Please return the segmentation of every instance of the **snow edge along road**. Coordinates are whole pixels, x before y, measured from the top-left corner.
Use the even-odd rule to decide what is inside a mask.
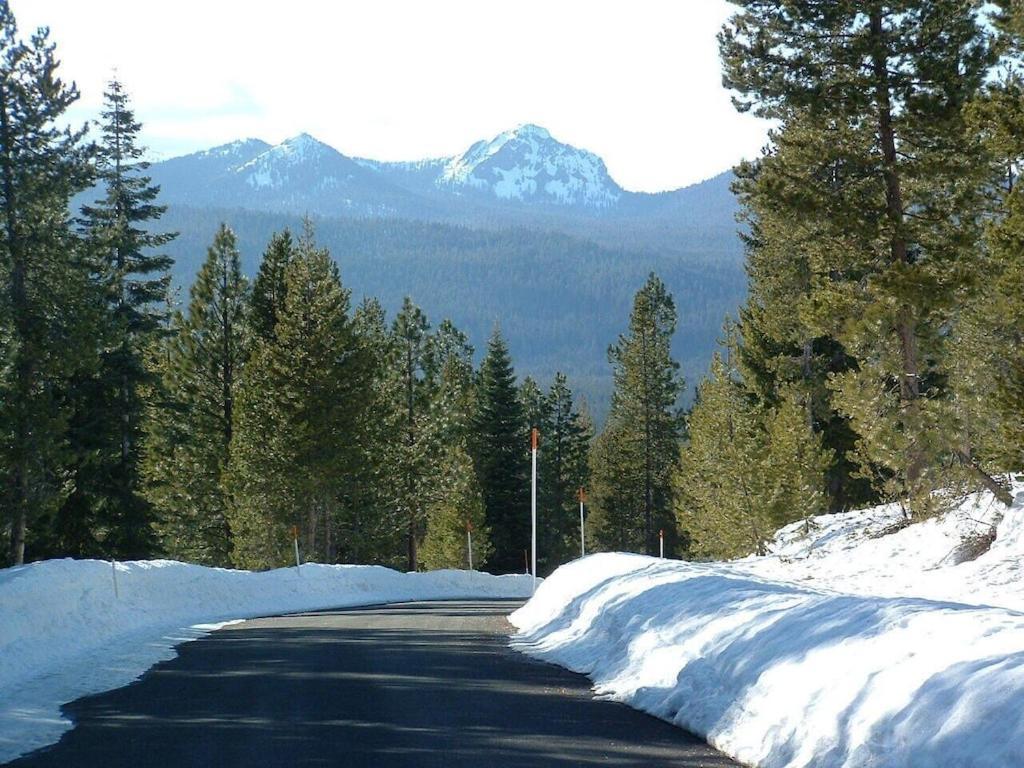
[[[595,555],[562,567],[539,588],[536,597],[510,617],[519,631],[511,643],[518,651],[590,676],[596,693],[634,706],[696,733],[741,762],[766,768],[851,768],[855,766],[992,767],[1024,764],[1024,723],[1018,715],[1024,706],[1024,614],[1012,610],[917,598],[851,595],[758,578],[723,565],[698,565],[623,554]]]
[[[61,706],[80,697],[118,688],[135,680],[156,663],[175,657],[175,646],[199,638],[229,622],[259,616],[417,600],[480,598],[524,598],[530,595],[531,579],[523,575],[497,576],[476,572],[454,571],[402,573],[378,566],[347,566],[303,565],[300,573],[293,568],[257,573],[191,565],[170,561],[142,561],[115,564],[118,591],[115,597],[111,563],[98,561],[53,560],[0,571],[0,764],[52,743],[74,725],[61,715]]]

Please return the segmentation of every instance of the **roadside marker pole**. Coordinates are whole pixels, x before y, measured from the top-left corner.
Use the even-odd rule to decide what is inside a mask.
[[[660,552],[660,556],[663,560],[664,556],[664,531],[662,528],[659,532]]]
[[[116,568],[116,560],[111,560],[112,575],[113,585],[115,596],[115,598],[119,599],[119,591]]]
[[[581,552],[581,558],[585,556],[585,538],[584,515],[584,505],[586,497],[585,489],[581,486],[578,491],[580,518],[580,530]]]
[[[532,557],[533,593],[536,589],[537,567],[537,510],[536,506],[537,476],[537,457],[539,433],[537,428],[533,428],[531,432],[532,462],[531,505],[532,539]]]
[[[300,560],[298,540],[298,526],[293,526],[292,531],[295,557],[297,572],[301,576]]]
[[[473,570],[473,561],[472,538],[472,526],[471,522],[467,520],[466,524],[467,538],[468,563],[470,572]]]

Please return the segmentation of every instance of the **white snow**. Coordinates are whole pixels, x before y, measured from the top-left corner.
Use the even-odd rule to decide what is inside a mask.
[[[127,684],[157,662],[174,657],[177,644],[203,636],[225,622],[262,615],[410,600],[528,596],[532,581],[526,576],[491,576],[480,572],[444,571],[405,574],[381,567],[305,565],[298,572],[293,568],[260,573],[208,568],[169,561],[116,563],[117,597],[114,590],[114,573],[110,562],[55,560],[0,570],[0,763],[56,741],[72,724],[60,714],[60,704]]]
[[[1015,505],[1005,512],[994,546],[978,559],[955,566],[951,555],[963,532],[985,529],[997,505],[987,493],[974,497],[943,518],[873,538],[901,514],[894,506],[816,518],[807,532],[802,522],[780,530],[769,555],[727,563],[694,564],[623,554],[594,555],[562,567],[540,586],[535,597],[510,618],[519,629],[512,645],[526,653],[589,675],[598,694],[622,701],[695,732],[744,763],[769,768],[966,768],[1024,766],[1024,485],[1015,486]]]
[[[254,189],[279,189],[289,185],[293,173],[301,173],[302,169],[324,163],[329,158],[337,159],[342,157],[337,151],[306,133],[301,133],[265,150],[250,160],[234,169],[235,173],[243,175],[247,184]],[[315,187],[321,190],[337,188],[340,179],[322,172],[322,178],[315,182]]]
[[[462,155],[448,160],[437,181],[438,186],[460,186],[489,190],[500,199],[522,201],[535,196],[541,190],[558,204],[580,204],[601,208],[614,205],[622,195],[609,176],[602,160],[593,153],[557,142],[546,129],[535,125],[526,124],[500,134],[489,141],[478,141]]]

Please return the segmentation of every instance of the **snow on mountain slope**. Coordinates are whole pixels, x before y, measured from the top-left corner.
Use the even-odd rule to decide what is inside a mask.
[[[613,207],[622,195],[622,190],[610,177],[603,161],[593,153],[556,141],[545,128],[527,124],[505,132],[490,140],[477,142],[461,155],[447,161],[436,183],[439,187],[468,188],[489,192],[499,199],[520,201],[537,200],[563,205],[580,205],[597,208]]]
[[[747,764],[769,768],[1000,768],[1024,765],[1024,506],[1024,484],[1017,483],[1015,505],[1004,513],[993,548],[973,561],[955,565],[951,555],[965,530],[985,530],[997,508],[989,494],[976,495],[944,518],[881,535],[900,515],[889,506],[814,519],[808,530],[800,523],[780,530],[772,555],[726,563],[694,564],[621,554],[594,555],[558,569],[511,619],[520,630],[512,644],[529,655],[590,675],[597,693],[624,702],[705,736],[712,744]]]
[[[239,174],[250,187],[257,189],[280,189],[287,186],[305,185],[307,189],[323,190],[336,189],[343,186],[359,173],[361,167],[350,159],[306,133],[302,133],[266,150],[254,158],[236,168],[235,173]]]
[[[698,221],[703,233],[709,219],[716,221],[725,238],[733,239],[735,200],[725,185],[713,180],[674,191],[651,194],[625,191],[611,178],[601,157],[557,140],[543,127],[527,124],[475,143],[458,156],[403,162],[389,162],[349,157],[304,133],[273,146],[251,139],[152,164],[150,171],[155,182],[162,187],[162,200],[177,204],[252,209],[303,214],[405,217],[426,220],[496,223],[574,222],[588,226],[598,219],[637,222],[657,233],[680,224],[689,227]],[[704,186],[709,199],[698,199]]]
[[[60,712],[61,703],[128,684],[157,662],[175,657],[174,646],[201,637],[227,621],[282,613],[413,600],[479,597],[525,597],[531,591],[531,580],[524,576],[493,576],[480,572],[448,571],[403,574],[383,567],[309,565],[260,573],[203,567],[168,561],[144,561],[112,564],[98,561],[53,560],[0,570],[0,763],[58,740],[72,725]]]

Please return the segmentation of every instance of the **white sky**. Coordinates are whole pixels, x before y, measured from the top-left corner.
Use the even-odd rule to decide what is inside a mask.
[[[387,160],[411,160],[461,153],[473,142],[528,121],[544,126],[558,139],[602,155],[613,177],[627,189],[653,191],[679,187],[719,173],[743,157],[756,156],[766,139],[765,123],[735,112],[721,83],[715,34],[732,8],[725,0],[350,0],[10,0],[23,36],[41,24],[50,26],[66,79],[76,81],[83,95],[74,116],[81,121],[96,114],[104,85],[115,69],[131,93],[148,145],[156,157],[173,156],[248,136],[274,143],[304,130],[348,155]]]

